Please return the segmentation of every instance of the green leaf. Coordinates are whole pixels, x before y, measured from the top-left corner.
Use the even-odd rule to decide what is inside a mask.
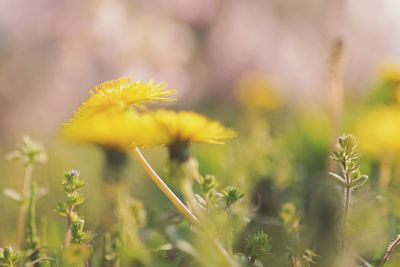
[[[346,182],[344,178],[337,174],[336,173],[328,172],[331,176],[337,179],[341,184],[346,185]]]
[[[368,179],[368,176],[366,175],[361,175],[361,177],[352,181],[351,188],[354,189],[359,187],[365,184]]]
[[[56,209],[56,211],[59,215],[64,216],[66,217],[67,215],[67,205],[64,203],[58,203]]]
[[[76,206],[82,204],[85,200],[85,198],[83,196],[76,192],[72,192],[74,193],[68,194],[67,199],[68,197],[68,204],[74,206]]]
[[[313,250],[309,249],[305,249],[305,250],[302,257],[306,262],[315,264],[315,258],[320,256],[317,255],[319,254],[316,254]]]

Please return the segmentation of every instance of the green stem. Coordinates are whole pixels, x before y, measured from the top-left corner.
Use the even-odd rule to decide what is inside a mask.
[[[388,263],[388,261],[390,257],[394,251],[396,247],[400,245],[400,235],[397,236],[397,237],[389,246],[386,253],[379,266],[380,267],[384,266],[387,261]]]
[[[198,219],[183,203],[173,192],[162,179],[154,170],[144,157],[139,148],[135,147],[133,151],[136,159],[150,177],[155,184],[164,194],[184,217],[192,224],[200,229],[210,240],[217,251],[219,251],[222,257],[228,266],[233,267],[239,267],[237,263],[233,260],[229,254],[223,247],[218,240],[215,240],[210,234],[200,223]]]
[[[23,184],[22,193],[22,198],[21,203],[19,209],[17,223],[17,242],[22,248],[23,246],[24,234],[25,224],[25,220],[28,204],[27,200],[28,200],[30,195],[31,181],[32,176],[33,166],[32,164],[28,163],[25,168],[24,180]]]
[[[195,225],[199,225],[199,220],[192,213],[182,202],[173,192],[166,184],[162,179],[154,170],[146,160],[138,147],[135,147],[134,152],[133,150],[135,156],[137,160],[151,179],[155,184],[171,202],[175,207],[191,224]]]
[[[344,204],[343,213],[342,238],[342,243],[341,245],[342,253],[345,249],[346,244],[345,231],[348,225],[348,217],[350,205],[351,195],[351,178],[348,174],[347,167],[347,162],[346,159],[344,163],[343,174],[344,178],[346,182],[344,189],[345,200]]]
[[[71,207],[68,207],[67,216],[67,228],[64,243],[64,249],[67,248],[70,244],[71,240],[72,224],[72,220],[73,206],[69,206]]]
[[[33,183],[31,189],[31,193],[29,197],[28,207],[26,211],[25,221],[24,238],[24,249],[29,250],[33,250],[37,248],[38,244],[38,240],[36,228],[36,216],[35,209],[37,193],[37,187],[36,183]]]

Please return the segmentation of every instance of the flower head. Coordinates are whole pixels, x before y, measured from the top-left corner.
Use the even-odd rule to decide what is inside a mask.
[[[172,101],[175,99],[167,97],[175,91],[173,90],[165,90],[167,84],[161,83],[156,84],[152,81],[145,83],[139,81],[131,82],[130,78],[120,78],[115,80],[107,81],[97,86],[90,92],[90,96],[78,109],[71,120],[64,124],[62,128],[62,135],[68,138],[76,141],[87,142],[121,150],[127,149],[132,141],[132,135],[136,128],[134,120],[137,117],[131,108],[141,109],[148,103],[158,101]]]
[[[213,121],[198,113],[187,111],[176,112],[176,111],[160,109],[141,114],[140,127],[141,131],[135,136],[136,144],[140,146],[168,146],[178,141],[189,143],[201,143],[222,144],[226,140],[230,139],[236,136],[236,133],[231,129],[226,128],[216,121]]]
[[[360,150],[365,154],[375,157],[395,156],[400,154],[400,108],[396,105],[392,105],[390,106],[378,106],[372,109],[356,123],[354,131],[359,141]]]
[[[388,63],[383,64],[380,69],[380,78],[385,81],[400,81],[400,67],[395,64],[387,62]]]
[[[379,79],[374,89],[370,93],[368,97],[368,102],[370,106],[385,104],[400,104],[400,67],[389,63],[385,63],[387,64],[382,65],[380,69]]]
[[[136,113],[129,111],[124,112],[106,112],[98,113],[89,117],[82,117],[74,119],[63,125],[61,130],[61,134],[68,139],[81,142],[91,143],[120,150],[124,150],[128,148],[132,142],[132,138],[137,128],[136,125],[137,117]]]
[[[138,81],[131,83],[130,78],[119,78],[119,79],[108,81],[96,86],[90,93],[89,99],[84,102],[75,114],[73,118],[78,118],[93,115],[100,112],[107,111],[125,111],[130,109],[131,107],[142,108],[148,103],[158,101],[174,101],[174,99],[167,96],[175,92],[175,90],[166,90],[166,83],[160,83],[156,84],[152,81],[145,83]]]
[[[139,131],[136,131],[133,139],[135,145],[144,147],[159,146],[168,146],[170,150],[170,157],[182,161],[186,160],[189,156],[188,148],[191,143],[199,143],[222,144],[226,140],[230,139],[236,136],[236,132],[231,129],[226,128],[216,121],[211,121],[204,116],[195,112],[183,111],[179,112],[162,109],[141,114],[138,126]]]

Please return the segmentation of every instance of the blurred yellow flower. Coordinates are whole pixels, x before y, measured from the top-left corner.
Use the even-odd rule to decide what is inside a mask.
[[[400,81],[400,68],[398,65],[391,63],[386,63],[382,65],[380,69],[380,76],[382,80],[387,81]]]
[[[176,100],[167,96],[175,92],[175,90],[166,90],[166,83],[160,83],[156,84],[152,81],[145,83],[138,81],[131,83],[130,78],[119,78],[119,79],[108,81],[96,86],[90,93],[90,96],[88,100],[84,102],[74,115],[74,119],[81,117],[90,116],[100,112],[112,110],[117,111],[125,111],[132,107],[143,108],[146,103],[158,101],[172,101]]]
[[[400,107],[393,105],[391,106],[378,106],[370,110],[360,120],[356,122],[354,131],[359,141],[360,151],[375,158],[381,159],[390,156],[400,155]]]
[[[177,142],[181,142],[189,144],[194,143],[202,143],[221,144],[226,140],[230,139],[236,136],[236,132],[231,129],[226,128],[216,121],[212,121],[200,114],[194,112],[184,111],[179,112],[161,109],[140,114],[140,121],[137,128],[141,130],[135,132],[135,145],[146,147],[153,146],[169,146]]]
[[[275,87],[264,75],[257,73],[249,73],[251,74],[244,75],[238,82],[235,89],[235,96],[238,102],[244,106],[250,108],[269,110],[276,110],[282,107],[282,100],[277,92]]]
[[[88,117],[81,117],[70,121],[62,126],[61,133],[65,138],[75,141],[82,142],[91,143],[120,150],[125,150],[130,147],[134,134],[137,130],[137,125],[138,117],[136,113],[131,111],[119,112],[107,111],[109,112],[100,112]]]

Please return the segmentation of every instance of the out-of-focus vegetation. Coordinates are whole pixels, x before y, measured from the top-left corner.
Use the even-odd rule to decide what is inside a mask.
[[[355,135],[342,135],[332,143],[332,137],[338,129],[331,124],[335,114],[312,113],[289,107],[271,82],[262,74],[251,73],[238,82],[236,88],[237,106],[225,120],[231,125],[230,129],[195,112],[148,108],[148,103],[173,100],[174,91],[155,83],[132,82],[125,78],[99,84],[69,121],[60,124],[60,136],[43,146],[25,136],[15,150],[5,154],[1,169],[3,193],[0,243],[2,248],[0,258],[4,266],[285,266],[396,266],[399,224],[397,177],[398,143],[397,128],[400,121],[397,92],[400,81],[400,73],[392,67],[381,74],[379,83],[364,102],[346,102],[340,116],[347,131]],[[343,90],[339,73],[332,73],[331,92]],[[331,112],[338,112],[339,104],[333,101]],[[224,107],[220,106],[219,114],[223,114]],[[349,107],[357,112],[346,112]]]
[[[158,1],[101,1],[97,4],[86,2],[79,7],[73,2],[49,5],[46,0],[36,6],[28,3],[23,7],[13,2],[15,13],[0,10],[0,70],[0,155],[0,266],[182,266],[360,267],[400,266],[400,185],[398,164],[400,157],[400,65],[383,63],[388,55],[396,54],[398,46],[381,34],[387,25],[397,32],[396,19],[369,21],[370,16],[360,14],[358,4],[319,4],[272,1],[170,1],[171,5]],[[398,4],[385,0],[384,11],[365,6],[364,14],[386,14],[392,19]],[[89,92],[89,84],[132,73],[134,79],[122,78],[101,83]],[[38,14],[40,23],[33,22],[26,12]],[[331,11],[325,14],[318,11],[326,8]]]

